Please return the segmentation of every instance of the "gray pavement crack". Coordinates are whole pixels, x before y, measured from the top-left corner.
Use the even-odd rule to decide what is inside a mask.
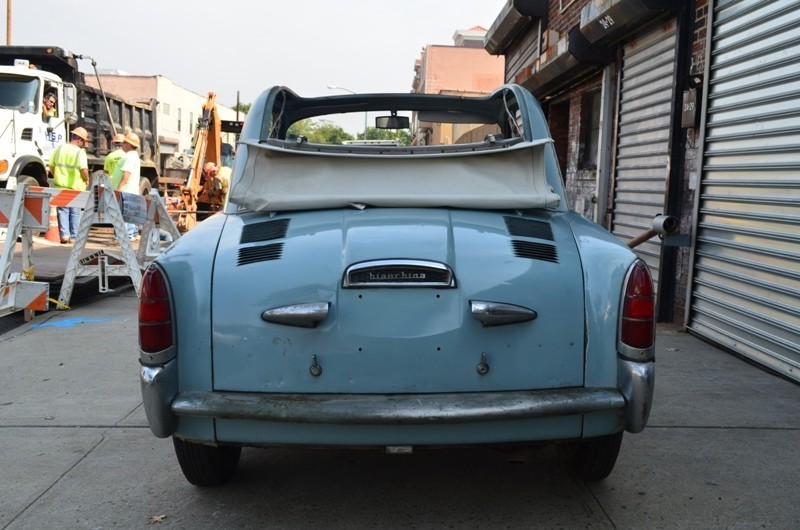
[[[49,492],[67,475],[80,464],[100,445],[106,441],[106,433],[104,432],[96,444],[95,444],[87,451],[74,463],[62,473],[28,503],[19,510],[9,521],[3,528],[3,530],[7,529],[17,520],[30,508]]]

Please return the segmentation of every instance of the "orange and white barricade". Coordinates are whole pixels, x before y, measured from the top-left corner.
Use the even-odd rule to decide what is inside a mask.
[[[145,268],[160,254],[162,249],[161,238],[162,232],[168,234],[172,241],[179,239],[181,235],[162,198],[153,190],[147,198],[147,205],[145,221],[142,225],[140,242],[137,254],[138,261]],[[127,205],[126,197],[130,195],[123,193],[122,202]],[[123,208],[123,216],[125,216],[125,208]]]
[[[45,193],[50,196],[50,207],[72,207],[85,208],[90,195],[90,191],[78,191],[69,189],[57,188],[49,188],[34,186],[30,187],[30,192]]]
[[[32,259],[33,233],[47,230],[49,223],[50,205],[49,196],[45,193],[31,191],[28,186],[20,186],[15,190],[0,190],[0,226],[6,226],[6,235],[0,256],[0,317],[21,310],[25,310],[25,319],[29,320],[35,311],[46,311],[48,307],[49,283],[33,281],[34,269]],[[22,274],[10,271],[18,237],[22,239]]]
[[[52,242],[58,242],[60,240],[56,215],[56,207],[71,207],[84,208],[89,198],[90,193],[86,191],[79,191],[68,189],[32,186],[30,191],[45,193],[50,196],[50,212],[49,223],[50,227],[45,234],[45,238]]]
[[[145,197],[140,195],[115,192],[107,175],[101,172],[95,172],[93,179],[89,199],[82,214],[75,243],[72,249],[65,273],[59,297],[59,307],[68,307],[75,281],[77,276],[98,276],[100,292],[108,291],[108,278],[114,276],[126,276],[130,278],[138,296],[140,292],[141,282],[141,270],[147,263],[148,247],[145,243],[145,236],[149,239],[152,231],[159,235],[161,226],[176,239],[181,236],[158,197]],[[91,225],[100,223],[111,224],[120,247],[120,253],[102,249],[82,258],[80,256],[85,247]],[[142,243],[139,249],[139,258],[135,255],[125,226],[125,222],[143,225]]]

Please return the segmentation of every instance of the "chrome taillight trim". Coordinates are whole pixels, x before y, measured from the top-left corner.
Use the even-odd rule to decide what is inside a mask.
[[[637,265],[641,264],[649,271],[646,263],[640,259],[636,259],[630,266],[625,276],[622,286],[619,302],[619,313],[617,327],[617,351],[619,356],[625,359],[637,362],[644,362],[653,360],[655,353],[655,330],[653,330],[653,343],[649,347],[643,348],[636,347],[626,344],[622,339],[622,326],[624,314],[625,299],[628,283]],[[655,314],[652,324],[655,328]]]
[[[172,343],[164,350],[152,352],[142,350],[140,345],[139,351],[140,353],[140,362],[146,365],[161,365],[176,357],[178,341],[176,319],[176,313],[171,284],[165,271],[154,262],[147,268],[157,269],[163,278],[167,294],[170,316],[170,325],[172,329]],[[139,304],[143,299],[143,293],[140,293]],[[139,322],[138,329],[143,325]],[[141,332],[140,328],[137,333]]]

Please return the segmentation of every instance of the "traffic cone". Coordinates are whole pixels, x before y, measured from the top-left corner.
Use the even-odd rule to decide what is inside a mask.
[[[45,234],[45,239],[52,242],[60,243],[60,236],[58,224],[57,211],[56,207],[51,205],[50,209],[49,220],[49,226],[47,231]]]

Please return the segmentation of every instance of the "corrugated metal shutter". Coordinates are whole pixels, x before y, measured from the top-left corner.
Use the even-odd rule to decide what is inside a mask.
[[[664,213],[667,177],[669,169],[669,147],[675,71],[676,33],[676,19],[672,19],[624,46],[622,63],[612,219],[611,231],[623,241],[631,239],[650,228],[653,216]],[[650,267],[654,280],[658,283],[661,253],[661,240],[653,238],[635,249],[637,253]]]
[[[716,2],[714,9],[704,153],[688,327],[693,331],[800,381],[800,0],[728,0]]]

